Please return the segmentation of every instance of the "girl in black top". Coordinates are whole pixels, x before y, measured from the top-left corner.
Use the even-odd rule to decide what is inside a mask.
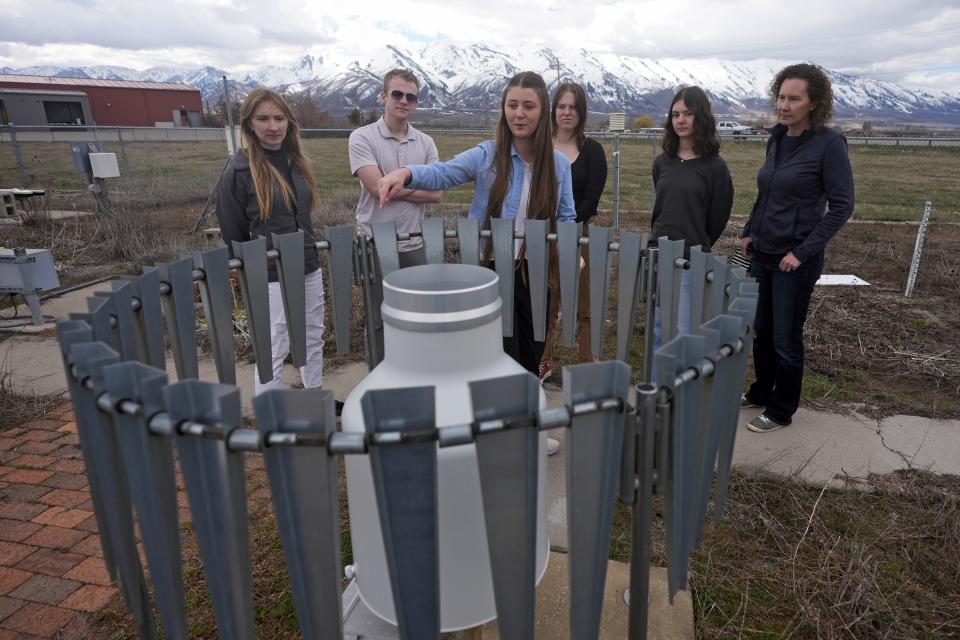
[[[685,254],[689,256],[689,248],[698,245],[706,252],[718,240],[730,217],[733,199],[733,187],[727,164],[719,154],[720,144],[709,100],[700,87],[693,86],[681,89],[671,103],[671,110],[665,123],[661,154],[653,162],[653,180],[656,197],[652,214],[652,239],[666,236],[673,240],[685,240]]]
[[[607,176],[607,166],[605,152],[601,144],[585,135],[587,108],[585,89],[577,83],[560,83],[554,93],[552,104],[553,138],[554,149],[562,153],[571,163],[573,195],[576,213],[576,221],[583,224],[583,235],[588,235],[589,222],[597,213],[597,207],[604,188]],[[577,317],[577,338],[580,362],[596,361],[591,349],[588,264],[587,260],[588,252],[583,252],[584,261],[580,276]],[[539,367],[540,380],[545,380],[552,371],[551,359],[555,340],[556,322],[552,322],[548,334],[544,358]]]
[[[684,255],[688,257],[690,247],[699,245],[703,251],[709,251],[722,233],[729,219],[733,202],[733,186],[727,164],[719,154],[720,142],[709,100],[701,88],[692,86],[681,89],[674,97],[665,123],[661,154],[654,159],[653,174],[655,200],[652,216],[651,239],[667,236],[671,240],[684,240]],[[679,334],[690,333],[689,271],[682,273],[677,325]],[[655,326],[655,346],[660,344],[659,320]]]
[[[270,248],[272,233],[282,234],[303,230],[305,239],[305,287],[307,340],[306,363],[300,371],[305,389],[322,385],[324,313],[323,284],[311,214],[317,203],[317,188],[309,163],[302,149],[297,120],[283,97],[268,88],[256,88],[248,95],[240,109],[240,130],[245,149],[235,153],[225,168],[216,187],[216,211],[222,237],[232,252],[232,241],[246,241],[264,235]],[[289,352],[289,338],[276,266],[271,262],[269,266],[269,298],[273,379],[262,383],[255,371],[255,393],[282,386],[283,361]]]

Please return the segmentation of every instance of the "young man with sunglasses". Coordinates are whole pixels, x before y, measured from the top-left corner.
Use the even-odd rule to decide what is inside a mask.
[[[352,174],[359,179],[361,186],[356,210],[358,231],[372,238],[372,223],[394,220],[398,233],[418,232],[425,213],[425,203],[440,203],[442,192],[405,189],[399,198],[380,207],[377,181],[383,176],[396,169],[414,164],[430,164],[439,161],[437,147],[431,137],[415,129],[409,122],[419,104],[419,80],[411,71],[403,69],[393,69],[384,76],[380,98],[383,102],[384,114],[378,121],[356,129],[349,137],[349,155]],[[416,237],[398,244],[400,267],[426,264],[426,258],[422,240]],[[380,353],[383,353],[382,320],[379,313],[381,301],[375,300],[373,324]]]
[[[380,96],[384,106],[384,116],[377,121],[359,128],[349,136],[349,150],[351,172],[362,182],[357,208],[357,224],[360,232],[372,237],[371,225],[376,222],[395,221],[398,233],[419,231],[426,204],[439,202],[442,193],[408,189],[396,202],[392,201],[380,209],[377,180],[391,171],[412,164],[429,164],[438,161],[437,147],[431,137],[415,129],[409,122],[419,103],[419,80],[412,72],[402,69],[393,69],[385,75]],[[425,263],[422,242],[418,237],[400,244],[401,266]]]

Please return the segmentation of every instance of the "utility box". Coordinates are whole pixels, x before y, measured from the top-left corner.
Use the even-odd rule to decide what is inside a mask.
[[[50,249],[24,249],[22,254],[17,250],[2,248],[0,252],[0,292],[13,293],[45,291],[55,289],[60,286]]]
[[[22,295],[30,310],[33,323],[41,326],[45,321],[39,301],[39,292],[54,289],[60,286],[50,249],[28,249],[20,248],[10,249],[0,248],[0,293],[18,293]]]
[[[98,153],[102,151],[102,143],[90,141],[71,142],[71,150],[73,157],[75,168],[79,171],[87,174],[91,174],[91,163],[89,157],[90,153]]]
[[[120,176],[119,167],[115,153],[90,153],[89,158],[91,166],[92,174],[94,178],[115,178]]]
[[[609,130],[612,132],[621,132],[625,131],[626,119],[626,113],[611,113],[609,116]]]

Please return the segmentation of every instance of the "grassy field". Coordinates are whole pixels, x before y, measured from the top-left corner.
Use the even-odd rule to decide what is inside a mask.
[[[934,201],[934,220],[960,222],[960,148],[946,148],[854,146],[850,148],[857,193],[855,217],[863,219],[918,220],[925,200]],[[126,143],[126,165],[120,168],[124,176],[110,188],[127,199],[159,206],[205,200],[226,158],[222,142],[176,142],[172,143]],[[92,207],[83,175],[74,170],[67,143],[23,143],[22,152],[31,186],[50,190],[66,202],[81,208]],[[352,205],[358,186],[350,174],[346,138],[314,138],[305,141],[324,197]],[[650,172],[658,140],[624,140],[621,155],[621,210],[647,212],[652,204]],[[735,187],[734,216],[745,216],[749,213],[756,195],[755,176],[763,158],[763,142],[725,140],[722,153],[729,164]],[[447,159],[485,139],[479,136],[437,135],[435,139],[442,159]],[[0,186],[11,186],[20,183],[10,143],[0,144]],[[468,204],[472,196],[472,184],[446,192],[443,201],[449,204]],[[609,209],[612,204],[612,175],[599,207]],[[612,172],[612,140],[604,139],[608,160]],[[118,143],[104,143],[105,150],[121,154]]]

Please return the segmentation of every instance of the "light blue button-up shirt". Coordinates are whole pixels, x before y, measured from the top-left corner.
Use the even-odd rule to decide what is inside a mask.
[[[475,191],[468,217],[483,221],[494,176],[492,165],[496,142],[489,140],[459,154],[449,161],[425,165],[410,165],[406,167],[411,171],[412,179],[406,186],[413,189],[435,191],[448,189],[471,181],[475,182]],[[561,153],[554,151],[559,196],[556,216],[558,221],[573,222],[576,215],[572,192],[571,164]],[[505,219],[515,219],[519,209],[524,173],[524,161],[512,147],[512,178],[501,212],[501,217]]]

